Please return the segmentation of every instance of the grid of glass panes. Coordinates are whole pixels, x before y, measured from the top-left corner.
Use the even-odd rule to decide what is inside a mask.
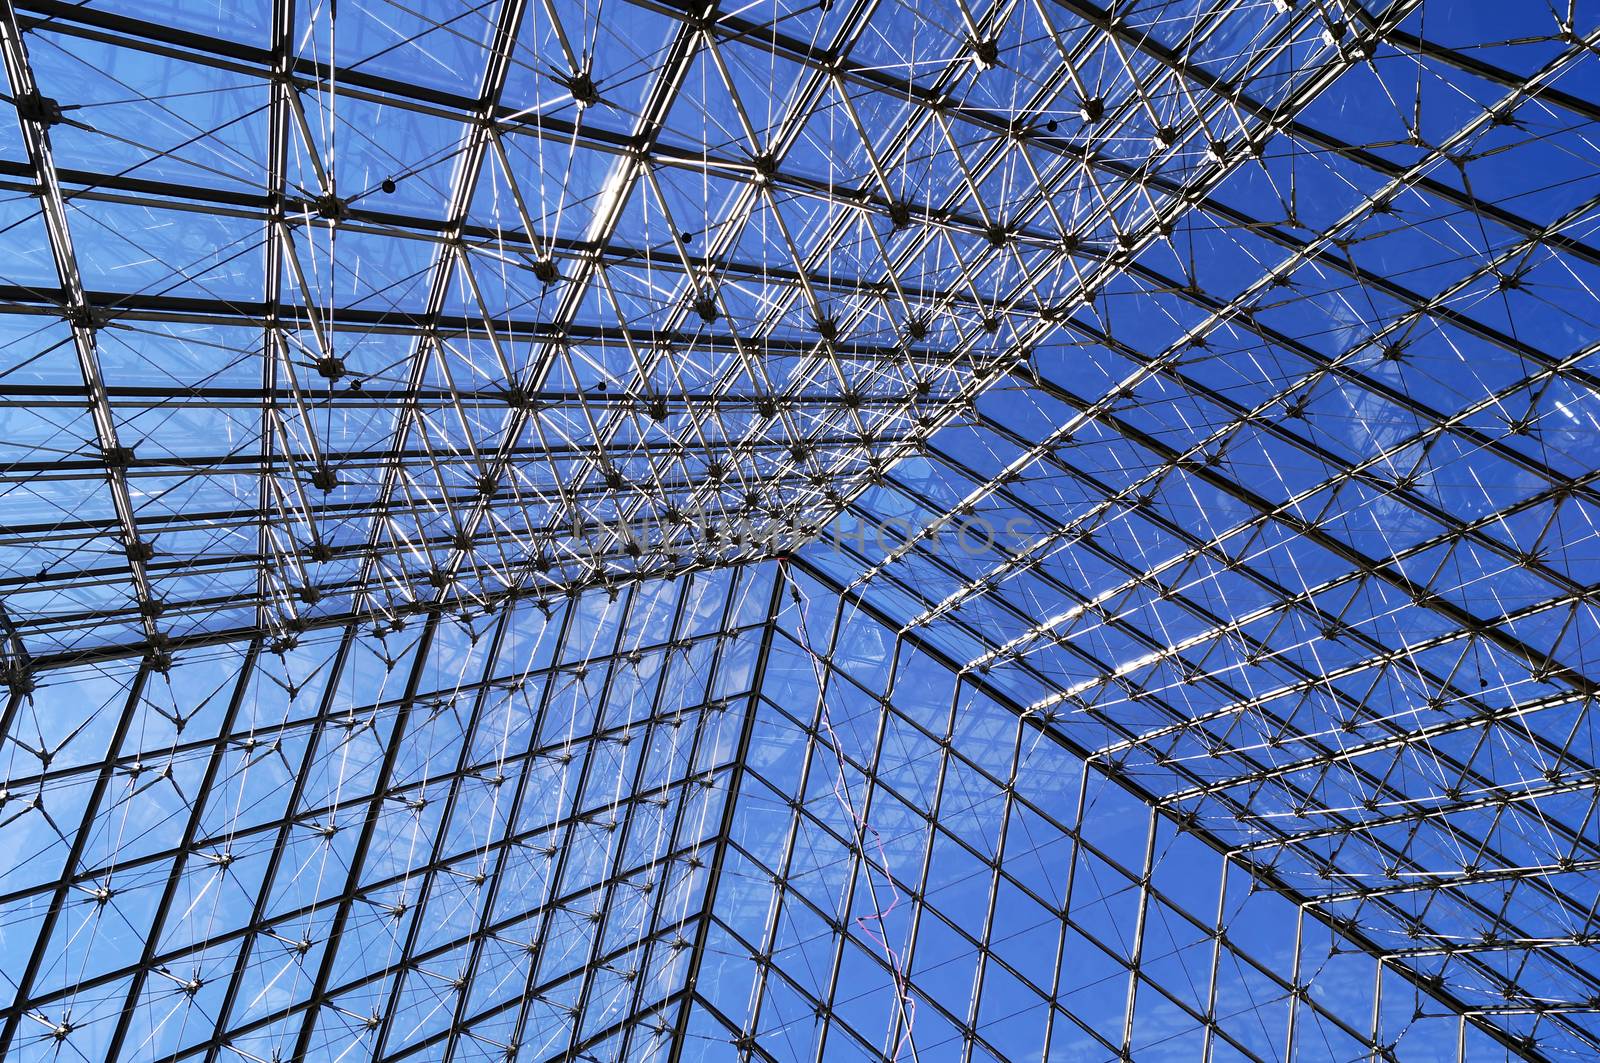
[[[1189,816],[1331,914],[1361,928],[1384,954],[1438,982],[1521,1037],[1576,1047],[1591,1040],[1594,984],[1587,877],[1597,852],[1585,829],[1593,803],[1593,743],[1583,701],[1471,630],[1445,630],[1422,603],[1399,599],[1315,544],[1285,534],[1234,532],[1228,522],[1258,524],[1251,510],[1213,505],[1180,482],[1133,505],[1095,480],[1113,464],[1126,468],[1124,451],[1085,439],[1003,484],[974,469],[970,455],[985,443],[1026,446],[1027,414],[1043,400],[1021,391],[989,395],[975,424],[934,440],[925,458],[903,464],[805,556],[843,584],[879,565],[863,593],[975,675],[1185,816]],[[952,520],[996,530],[1015,518],[1035,527],[1071,511],[1081,514],[1081,533],[1037,555],[982,548],[983,533],[946,532],[893,557],[902,530],[953,517],[965,498],[977,499]],[[1319,597],[1308,592],[1318,578],[1351,586]]]
[[[335,628],[280,645],[226,643],[181,651],[162,669],[126,659],[41,674],[34,693],[11,701],[6,718],[4,848],[15,856],[1,880],[7,1058],[215,1059],[332,1058],[539,1058],[589,1050],[653,1059],[663,1050],[703,909],[706,878],[770,607],[771,571],[730,569],[701,577],[584,595],[542,610],[533,600],[469,621],[434,612],[386,630]]]
[[[939,652],[896,636],[878,620],[804,575],[788,580],[800,596],[786,604],[765,668],[750,757],[743,766],[705,953],[698,961],[698,997],[684,1058],[831,1059],[1015,1060],[1220,1059],[1455,1059],[1459,1041],[1471,1047],[1469,1058],[1490,1058],[1497,1046],[1454,1012],[1296,904],[1116,779],[990,694],[975,677],[960,678]]]
[[[475,607],[515,587],[543,590],[770,554],[820,521],[1077,303],[1250,152],[1267,117],[1300,110],[1383,24],[1359,9],[1347,41],[1330,36],[1326,12],[1232,0],[1195,4],[1181,16],[1137,4],[1109,23],[1090,5],[760,4],[729,9],[633,0],[615,18],[591,1],[338,5],[324,2],[21,0],[8,15],[4,57],[17,116],[0,122],[0,199],[6,206],[0,377],[19,402],[6,408],[8,526],[0,567],[12,637],[34,658],[211,633],[289,630],[351,614],[384,618],[420,599]]]

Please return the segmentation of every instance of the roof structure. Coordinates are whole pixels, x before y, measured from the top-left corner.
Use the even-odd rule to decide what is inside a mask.
[[[1600,744],[1587,714],[1600,684],[1600,240],[1600,15],[1578,0],[751,0],[0,0],[0,249],[0,1059],[186,1061],[389,1060],[1370,1061],[1583,1060],[1600,1055]]]

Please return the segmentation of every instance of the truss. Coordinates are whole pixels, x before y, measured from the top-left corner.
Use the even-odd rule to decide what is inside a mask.
[[[1589,1058],[1600,1048],[1593,728],[1596,480],[1594,70],[1600,26],[1576,6],[1298,0],[695,3],[496,0],[479,4],[0,1],[0,43],[15,120],[2,132],[0,595],[5,683],[0,833],[24,860],[0,881],[1,1053],[119,1059],[1124,1059]]]

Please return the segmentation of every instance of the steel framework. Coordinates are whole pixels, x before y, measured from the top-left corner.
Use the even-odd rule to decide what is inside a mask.
[[[1588,712],[1600,682],[1600,414],[1596,132],[1600,21],[1578,5],[1432,0],[821,0],[426,0],[0,0],[9,117],[0,130],[0,639],[0,845],[0,1058],[199,1059],[1326,1060],[1592,1059],[1600,1049],[1600,753]]]

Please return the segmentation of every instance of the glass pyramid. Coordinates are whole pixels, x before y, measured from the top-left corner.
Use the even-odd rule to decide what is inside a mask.
[[[1048,1061],[1056,1063],[1590,1060],[1600,1055],[1600,742],[1588,716],[1600,679],[1600,14],[1575,0],[189,0],[3,0],[0,31],[0,495],[0,1059],[59,1061]]]

